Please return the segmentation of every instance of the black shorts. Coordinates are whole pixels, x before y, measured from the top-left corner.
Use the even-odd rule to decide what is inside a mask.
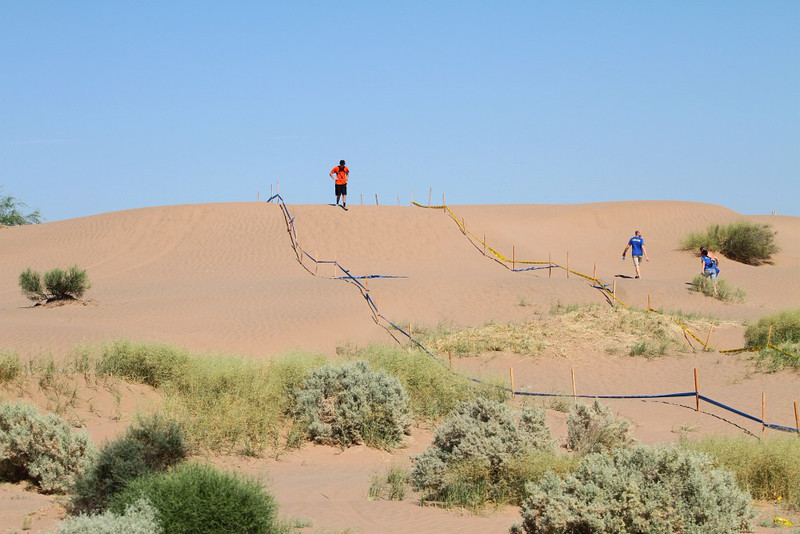
[[[347,194],[347,185],[346,183],[344,184],[335,184],[335,194],[338,196],[342,195],[346,196]]]

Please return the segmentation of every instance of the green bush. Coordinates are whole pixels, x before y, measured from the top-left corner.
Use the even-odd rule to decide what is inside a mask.
[[[630,422],[613,414],[608,407],[596,401],[590,406],[583,403],[576,403],[567,415],[567,427],[568,431],[567,444],[568,448],[582,454],[601,452],[608,452],[619,447],[626,447],[632,444],[632,439],[627,435],[630,428]]]
[[[750,505],[750,496],[737,487],[730,472],[715,467],[709,456],[673,448],[651,448],[641,446],[631,449],[616,449],[613,454],[590,454],[581,460],[576,472],[563,479],[550,472],[538,483],[531,483],[526,486],[528,495],[522,506],[523,528],[528,534],[551,533],[595,533],[618,532],[655,533],[678,532],[709,533],[737,533],[748,528],[755,514]]]
[[[109,510],[118,514],[123,514],[126,508],[143,498],[148,500],[158,512],[158,517],[166,533],[214,534],[235,533],[269,533],[281,531],[281,527],[277,520],[277,505],[272,497],[257,482],[232,473],[223,473],[209,466],[186,462],[166,473],[155,474],[133,480],[123,491],[113,497]]]
[[[97,369],[99,373],[115,375],[130,380],[158,388],[185,375],[189,366],[189,353],[167,345],[144,343],[135,343],[125,340],[118,340],[108,344],[103,348],[101,357]]]
[[[780,499],[800,509],[800,440],[795,436],[782,436],[759,441],[744,436],[736,437],[718,437],[705,438],[697,441],[682,441],[681,446],[687,449],[706,453],[714,457],[719,465],[733,472],[739,486],[747,490],[756,499],[770,501]]]
[[[73,517],[66,518],[59,527],[58,534],[112,534],[116,533],[135,534],[160,534],[163,530],[158,518],[158,512],[147,499],[142,498],[127,506],[122,514],[117,514],[109,511],[94,515],[87,515],[83,514]]]
[[[67,271],[58,268],[45,272],[43,278],[40,273],[28,268],[19,275],[19,284],[25,296],[35,302],[50,302],[60,300],[72,300],[79,299],[91,286],[86,271],[74,266]]]
[[[4,195],[0,197],[0,226],[12,226],[32,224],[36,224],[41,223],[42,219],[38,210],[25,214],[19,209],[27,207],[26,204],[17,200],[13,196]]]
[[[296,394],[297,418],[306,430],[309,438],[319,443],[326,443],[345,447],[362,442],[372,447],[391,448],[398,446],[409,429],[411,420],[408,405],[408,396],[400,382],[383,371],[372,371],[364,360],[337,366],[328,365],[312,371]]]
[[[777,345],[784,343],[800,344],[800,308],[780,311],[781,312],[763,317],[755,324],[749,325],[745,332],[746,347],[766,346],[769,333],[770,325],[772,328],[771,343]]]
[[[72,433],[70,426],[55,414],[39,415],[34,406],[23,403],[5,403],[0,406],[0,479],[13,481],[30,480],[46,493],[64,492],[71,488],[76,478],[85,472],[96,451],[86,432]]]
[[[433,443],[428,449],[414,459],[411,482],[415,490],[424,491],[424,500],[434,500],[475,508],[489,500],[497,502],[513,502],[518,498],[517,491],[519,470],[526,464],[521,460],[536,453],[553,451],[554,443],[545,422],[544,409],[537,407],[524,407],[518,418],[508,406],[494,401],[479,398],[460,404],[436,431]]]
[[[770,259],[772,255],[780,251],[774,241],[775,233],[768,224],[757,224],[744,221],[740,221],[729,225],[710,225],[705,232],[693,233],[684,238],[682,245],[684,250],[698,250],[702,248],[719,251],[729,259],[747,264],[758,265]]]
[[[421,351],[417,350],[408,351],[400,347],[372,346],[362,350],[339,349],[347,358],[364,359],[373,369],[382,370],[399,380],[408,394],[410,408],[415,418],[421,420],[436,420],[450,413],[459,403],[479,397],[489,398],[500,401],[504,400],[505,392],[498,388],[476,384],[468,379],[453,373],[440,363]]]
[[[22,366],[19,355],[14,351],[7,350],[5,351],[0,351],[0,384],[10,382],[16,379],[22,373]]]
[[[72,504],[75,511],[92,513],[105,509],[110,498],[124,489],[128,483],[137,478],[155,472],[164,471],[187,458],[188,450],[180,426],[174,422],[166,420],[156,415],[146,419],[139,419],[136,425],[131,426],[123,437],[109,443],[102,448],[97,459],[88,470],[85,475],[77,480],[75,488],[75,497]]]
[[[698,273],[693,279],[691,283],[690,290],[700,292],[707,296],[713,297],[721,301],[728,302],[744,302],[747,293],[742,289],[732,285],[724,279],[717,279],[716,283],[708,277]]]

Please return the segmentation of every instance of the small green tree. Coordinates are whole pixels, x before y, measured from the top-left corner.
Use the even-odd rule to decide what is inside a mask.
[[[38,210],[25,214],[19,209],[27,207],[25,204],[8,195],[4,195],[0,197],[0,226],[14,226],[40,223],[42,219]]]
[[[91,287],[86,271],[74,266],[67,271],[57,268],[46,272],[43,277],[40,273],[28,268],[19,275],[19,283],[23,293],[26,297],[35,302],[50,302],[60,300],[77,300]]]

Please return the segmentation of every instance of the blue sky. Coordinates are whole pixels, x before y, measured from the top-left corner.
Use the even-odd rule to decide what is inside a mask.
[[[567,203],[647,199],[693,200],[724,205],[742,213],[800,213],[800,1],[606,1],[500,2],[444,1],[407,2],[29,1],[0,0],[0,186],[51,221],[131,208],[172,204],[254,200],[278,181],[288,203],[330,203],[334,189],[327,173],[343,157],[351,168],[350,203],[379,198],[382,204],[408,203],[410,192],[426,202],[430,187],[436,200],[446,193],[448,203]]]

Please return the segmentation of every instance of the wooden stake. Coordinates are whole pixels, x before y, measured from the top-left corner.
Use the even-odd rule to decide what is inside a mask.
[[[647,297],[647,309],[649,312],[652,308],[651,307],[651,301],[650,294],[648,294]]]
[[[432,188],[431,186],[429,189],[429,197],[428,206],[430,207],[431,204]]]
[[[696,367],[694,369],[694,381],[695,385],[696,401],[696,411],[699,411],[700,404],[699,393],[699,386],[698,371]]]
[[[413,338],[413,323],[409,323],[409,337]]]
[[[368,283],[369,277],[365,275],[364,283],[365,291],[368,292],[369,292]]]
[[[486,256],[486,236],[484,232],[483,239],[483,255]]]
[[[710,326],[708,334],[705,345],[705,348],[708,349],[709,344],[711,335],[714,327],[713,322]]]
[[[379,205],[377,192],[375,195],[376,206]]]
[[[363,205],[363,193],[360,193],[360,205]]]
[[[612,294],[613,302],[615,303],[617,302],[616,293],[616,281],[615,279],[612,283]]]
[[[798,402],[794,400],[794,410],[796,422],[796,427],[799,432],[800,430],[800,413],[798,410]]]
[[[552,255],[550,252],[548,258],[548,278],[551,278],[552,276]]]
[[[766,422],[765,424],[766,416],[766,396],[765,392],[762,392],[762,427],[761,436],[762,440],[763,440],[765,436]]]
[[[512,399],[516,398],[515,397],[515,391],[514,378],[513,367],[509,367],[510,380],[511,394]]]
[[[766,346],[765,348],[768,348],[771,343],[771,338],[773,327],[773,325],[770,325],[768,332],[768,334]]]
[[[576,389],[575,374],[574,369],[571,369],[572,386],[573,400],[576,401]]]
[[[451,351],[448,351],[449,369],[451,372],[452,370],[452,356]]]
[[[316,250],[315,253],[315,276],[317,276],[318,272],[318,264],[319,266],[318,259],[319,259],[318,250]]]
[[[597,266],[596,262],[594,262],[593,267],[593,280],[597,281]]]
[[[462,217],[462,232],[466,235],[467,235],[467,231],[464,217]]]
[[[260,191],[258,191],[257,194],[257,202],[260,202]]]
[[[515,245],[512,245],[512,271],[516,270],[515,269]]]
[[[566,256],[566,275],[568,279],[570,277],[569,262],[569,251],[567,251]]]
[[[442,205],[445,206],[446,206],[445,193],[442,193]]]

